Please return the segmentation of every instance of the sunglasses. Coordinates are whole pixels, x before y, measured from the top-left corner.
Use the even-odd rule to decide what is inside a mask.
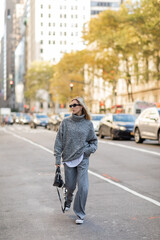
[[[79,104],[73,104],[69,105],[70,108],[78,106],[82,106]]]

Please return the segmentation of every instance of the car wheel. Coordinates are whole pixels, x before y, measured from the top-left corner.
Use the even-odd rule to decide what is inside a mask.
[[[158,137],[158,144],[160,144],[160,130],[159,128]]]
[[[110,132],[110,136],[111,140],[115,140],[116,139],[113,132],[113,129],[111,129]]]
[[[141,143],[145,140],[141,138],[140,132],[138,128],[136,128],[134,136],[136,144],[137,143]]]
[[[37,127],[36,124],[33,124],[33,128],[36,128]]]
[[[102,133],[102,129],[100,127],[99,132],[99,136],[102,140],[104,137],[104,135]]]

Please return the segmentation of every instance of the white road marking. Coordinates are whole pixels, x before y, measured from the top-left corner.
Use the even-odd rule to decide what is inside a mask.
[[[160,156],[160,153],[148,150],[134,147],[130,146],[128,146],[121,144],[110,142],[105,141],[101,140],[97,141],[104,144],[114,145],[115,146],[126,148],[133,150],[139,151],[142,152],[151,154]]]
[[[132,194],[137,196],[150,202],[158,206],[160,206],[160,202],[157,201],[151,198],[145,196],[129,188],[124,186],[121,184],[117,183],[102,176],[90,170],[88,172],[92,175],[93,175],[105,181],[118,187]]]
[[[140,198],[141,198],[158,206],[160,206],[160,202],[157,201],[151,198],[145,196],[127,187],[126,187],[119,183],[117,183],[98,174],[90,170],[88,170],[89,174],[90,174],[100,179],[105,181],[122,189],[134,195],[139,197]],[[33,145],[42,149],[52,154],[53,156],[53,151],[49,150],[48,148],[44,147],[43,146],[32,141],[24,137],[22,137],[5,129],[4,130],[4,131],[14,136],[15,137],[16,137]],[[118,144],[114,144],[112,145],[116,145]],[[119,145],[121,145],[120,143]]]

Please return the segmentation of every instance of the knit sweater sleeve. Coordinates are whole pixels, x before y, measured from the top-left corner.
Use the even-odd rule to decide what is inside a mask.
[[[95,152],[97,149],[98,142],[97,137],[94,130],[93,124],[91,123],[90,129],[88,134],[87,141],[87,145],[85,149],[85,153],[84,153],[86,157],[90,156],[90,154]]]
[[[63,149],[63,121],[60,125],[58,132],[56,136],[56,138],[54,148],[54,155],[56,159],[55,165],[56,164],[60,165],[61,163],[61,157]]]

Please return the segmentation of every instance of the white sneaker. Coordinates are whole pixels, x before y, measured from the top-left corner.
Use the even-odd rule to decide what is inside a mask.
[[[75,224],[83,224],[84,220],[79,218],[78,219],[77,218],[75,222],[77,223]]]
[[[65,211],[69,211],[70,209],[70,207],[65,207]]]

